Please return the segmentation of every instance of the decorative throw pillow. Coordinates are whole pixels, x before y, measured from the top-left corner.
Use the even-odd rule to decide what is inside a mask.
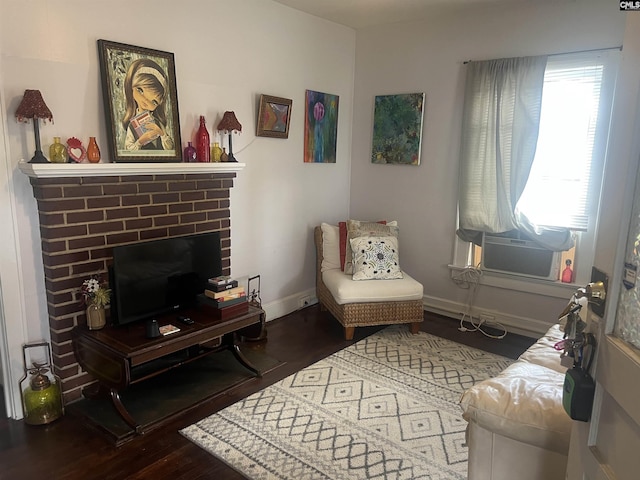
[[[340,269],[344,272],[346,255],[347,245],[347,227],[346,222],[339,222],[338,226],[339,228],[339,245],[340,251],[339,249],[340,261]]]
[[[338,227],[339,227],[340,249],[340,267],[342,271],[345,271],[345,266],[347,251],[349,251],[349,258],[351,258],[350,251],[350,245],[348,245],[348,239],[347,222],[339,222]],[[387,222],[383,220],[375,223],[377,223],[385,225]],[[372,222],[367,222],[353,221],[351,222],[366,223],[374,223]]]
[[[338,226],[323,223],[321,224],[322,236],[322,247],[323,257],[321,263],[321,272],[333,269],[340,269],[339,248],[339,231]]]
[[[350,247],[350,241],[355,238],[365,236],[386,236],[391,235],[398,237],[399,230],[396,221],[386,222],[366,222],[354,220],[347,220],[347,239],[346,243]],[[351,248],[347,248],[345,257],[344,272],[348,274],[353,274],[352,252]]]
[[[354,238],[350,240],[353,256],[353,264],[354,272],[352,276],[353,280],[362,280],[379,279],[383,280],[404,278],[399,265],[398,242],[396,236],[366,236]]]

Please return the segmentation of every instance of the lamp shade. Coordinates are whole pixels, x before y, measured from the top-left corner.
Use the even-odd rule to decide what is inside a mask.
[[[48,161],[42,152],[40,144],[39,125],[39,119],[53,121],[53,116],[50,110],[45,103],[39,90],[25,90],[23,98],[15,113],[18,122],[28,123],[28,119],[33,119],[33,123],[36,148],[35,153],[29,163],[48,163]]]
[[[23,98],[15,113],[16,117],[19,122],[27,123],[29,119],[48,119],[49,121],[53,121],[53,117],[52,113],[46,104],[39,90],[25,90]]]
[[[237,119],[233,111],[226,111],[223,116],[217,127],[217,131],[224,131],[225,133],[229,133],[234,131],[241,132],[242,130],[242,126]]]

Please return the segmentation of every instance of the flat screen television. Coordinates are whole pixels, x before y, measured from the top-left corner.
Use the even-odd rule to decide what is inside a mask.
[[[204,291],[208,278],[222,275],[221,246],[219,232],[206,233],[151,241],[114,247],[113,252],[113,261],[110,271],[110,283],[113,293],[112,297],[111,314],[114,325],[122,325],[153,318],[158,315],[180,310],[194,305],[198,294]]]

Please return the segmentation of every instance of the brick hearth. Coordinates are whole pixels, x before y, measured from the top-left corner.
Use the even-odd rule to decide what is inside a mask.
[[[181,174],[47,178],[30,178],[38,207],[52,352],[55,370],[62,380],[65,403],[81,398],[81,388],[93,382],[93,378],[79,367],[73,352],[71,334],[74,326],[86,323],[85,310],[80,293],[81,282],[93,274],[99,274],[106,280],[114,246],[148,240],[214,231],[221,231],[223,272],[230,274],[230,206],[229,193],[236,173],[198,173],[189,175]]]

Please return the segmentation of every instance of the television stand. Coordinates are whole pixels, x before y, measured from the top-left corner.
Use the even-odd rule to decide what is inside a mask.
[[[259,377],[261,373],[241,352],[236,342],[237,331],[260,322],[265,312],[261,309],[249,304],[248,312],[223,320],[218,319],[212,309],[202,306],[187,310],[179,313],[194,320],[194,324],[186,325],[178,322],[176,313],[156,318],[160,326],[171,324],[180,328],[179,332],[151,339],[146,337],[144,321],[122,326],[108,326],[100,330],[90,330],[84,325],[76,326],[72,332],[74,352],[81,367],[98,380],[98,384],[91,385],[83,389],[83,395],[88,398],[108,394],[114,407],[122,419],[137,433],[143,433],[141,426],[130,413],[120,399],[120,392],[132,385],[149,379],[218,351],[229,349],[242,365]]]

